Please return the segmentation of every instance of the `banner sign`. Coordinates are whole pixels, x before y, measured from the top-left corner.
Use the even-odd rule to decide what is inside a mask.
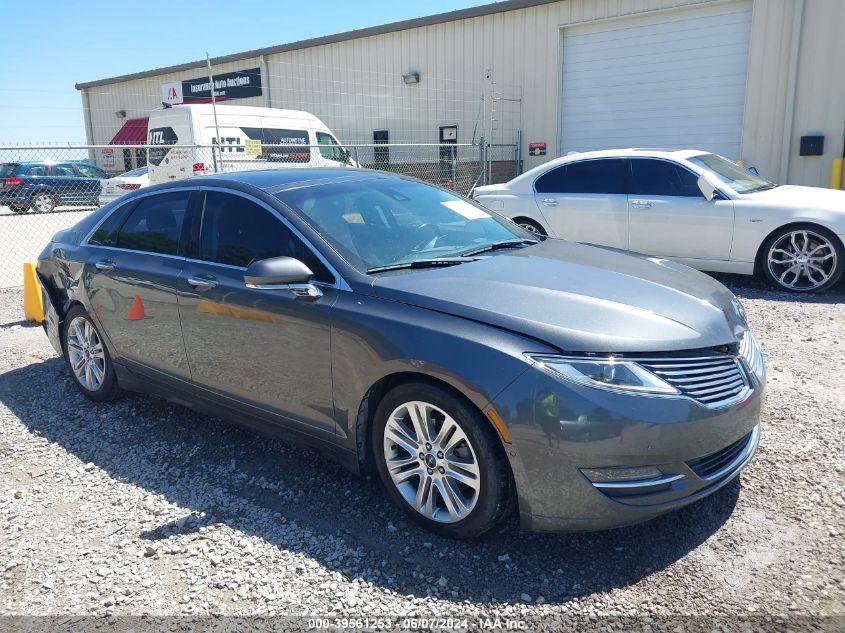
[[[214,96],[217,101],[245,98],[262,95],[262,84],[260,67],[246,70],[217,74],[212,77],[214,85]],[[211,101],[211,83],[206,75],[205,77],[178,82],[169,82],[161,84],[161,92],[162,102],[173,105],[177,104],[206,103]]]

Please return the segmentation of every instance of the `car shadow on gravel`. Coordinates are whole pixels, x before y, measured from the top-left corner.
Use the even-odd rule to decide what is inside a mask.
[[[372,477],[356,477],[314,452],[293,448],[223,422],[153,398],[137,396],[99,405],[86,401],[74,387],[62,361],[55,358],[0,374],[0,399],[32,433],[60,446],[82,462],[104,470],[113,480],[142,488],[142,497],[154,495],[180,507],[158,515],[141,504],[125,505],[125,524],[113,526],[120,538],[131,537],[141,551],[174,535],[189,535],[202,527],[223,523],[248,535],[254,535],[283,550],[299,552],[323,566],[405,595],[482,603],[541,599],[551,604],[630,585],[675,563],[714,534],[730,518],[741,488],[736,481],[707,498],[681,510],[637,526],[597,533],[565,534],[528,534],[520,532],[515,517],[489,535],[467,543],[441,539],[407,521]],[[90,495],[102,495],[107,505],[114,491],[91,489]]]
[[[801,303],[822,304],[834,304],[845,303],[845,281],[841,281],[828,291],[816,294],[812,293],[799,293],[777,290],[763,279],[751,276],[720,273],[707,273],[712,277],[729,288],[733,293],[742,298]]]

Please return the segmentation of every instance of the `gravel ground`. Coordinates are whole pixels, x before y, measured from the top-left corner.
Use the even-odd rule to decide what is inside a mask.
[[[153,615],[188,614],[365,616],[460,616],[477,628],[479,616],[497,616],[557,628],[572,622],[612,622],[606,616],[631,616],[635,622],[675,631],[673,616],[782,617],[835,630],[845,625],[845,430],[845,287],[825,296],[798,298],[774,292],[746,278],[719,277],[741,297],[767,358],[770,373],[760,452],[738,481],[692,506],[635,527],[590,534],[541,535],[520,533],[515,520],[475,542],[451,542],[426,533],[404,520],[374,480],[354,477],[318,455],[264,439],[231,425],[149,397],[129,397],[109,405],[90,404],[78,393],[40,328],[21,323],[21,291],[0,291],[0,615]]]

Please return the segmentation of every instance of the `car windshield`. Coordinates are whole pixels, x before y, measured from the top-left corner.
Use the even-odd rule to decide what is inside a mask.
[[[4,164],[0,164],[0,178],[9,176],[13,174],[18,164],[14,164],[6,163]]]
[[[690,162],[705,169],[713,175],[721,182],[740,194],[750,193],[770,189],[776,186],[772,183],[735,163],[721,156],[713,154],[703,154],[689,158]]]
[[[362,272],[377,268],[455,257],[506,241],[513,241],[516,248],[524,241],[536,242],[537,236],[463,198],[427,184],[396,178],[372,178],[364,180],[308,185],[277,193],[277,198],[297,212],[335,248],[349,263]]]

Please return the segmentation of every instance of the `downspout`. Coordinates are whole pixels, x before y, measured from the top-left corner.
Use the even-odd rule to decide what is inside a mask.
[[[262,89],[264,93],[264,102],[265,107],[272,107],[272,96],[270,82],[269,66],[266,55],[263,54],[259,56],[260,67],[262,76]]]
[[[787,82],[786,104],[784,120],[784,129],[782,142],[781,159],[778,184],[785,184],[788,177],[794,122],[794,116],[797,85],[797,74],[804,9],[804,0],[794,0],[794,8],[788,73]]]
[[[84,124],[85,126],[87,145],[96,145],[96,140],[94,139],[93,128],[90,112],[90,102],[88,92],[86,88],[82,88],[81,92],[83,108]],[[89,161],[96,164],[96,158],[94,155],[94,150],[89,150]]]

